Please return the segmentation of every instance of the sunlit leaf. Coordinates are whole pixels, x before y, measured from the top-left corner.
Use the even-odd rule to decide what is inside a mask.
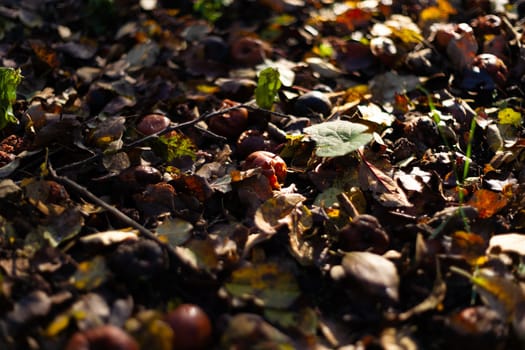
[[[101,256],[97,256],[91,260],[82,262],[78,266],[77,270],[72,278],[72,282],[74,286],[78,289],[83,290],[91,290],[99,286],[106,281],[109,276],[109,271],[106,264],[105,258]]]
[[[373,138],[372,134],[368,132],[368,127],[362,124],[340,120],[335,121],[331,121],[313,125],[304,129],[304,132],[312,138],[316,143],[316,155],[320,157],[334,157],[343,156],[354,151],[368,143]]]
[[[191,140],[182,134],[173,132],[159,137],[160,143],[165,147],[164,150],[166,154],[166,158],[168,162],[184,157],[188,157],[192,159],[196,159],[196,151],[195,146]]]
[[[20,69],[16,69],[1,67],[0,70],[0,130],[4,128],[7,124],[12,123],[19,123],[13,112],[12,105],[16,100],[16,94],[17,88],[21,81],[22,77]]]
[[[378,105],[371,103],[367,105],[360,105],[357,107],[363,119],[380,125],[389,126],[396,120],[395,116],[391,114],[385,112],[381,110],[381,109]]]
[[[287,219],[291,214],[293,210],[297,208],[306,198],[299,194],[290,193],[292,194],[282,194],[276,197],[269,199],[260,206],[256,211],[254,221],[257,227],[264,232],[270,234],[275,233],[279,227],[286,224],[288,220]]]
[[[258,82],[255,91],[256,102],[259,107],[267,109],[271,108],[275,100],[277,93],[281,86],[280,75],[279,71],[275,68],[269,67],[259,72]]]
[[[489,190],[481,189],[474,193],[470,199],[467,204],[477,209],[479,214],[478,214],[480,218],[487,218],[491,217],[506,206],[508,202],[508,200],[503,194],[494,192]]]
[[[249,266],[241,267],[233,272],[230,281],[225,284],[226,290],[232,295],[239,298],[254,300],[258,305],[280,309],[289,307],[300,295],[300,290],[293,274],[281,265],[272,262]]]
[[[498,119],[501,124],[509,124],[518,127],[522,124],[522,117],[521,113],[516,111],[512,108],[502,108],[498,113]]]

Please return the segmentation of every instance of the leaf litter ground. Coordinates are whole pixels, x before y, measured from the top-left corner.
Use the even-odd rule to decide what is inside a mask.
[[[0,56],[3,72],[21,72],[23,77],[17,88],[2,82],[0,160],[0,349],[73,349],[78,339],[88,339],[92,348],[118,334],[128,336],[134,346],[161,350],[186,348],[181,324],[172,328],[168,314],[184,303],[197,305],[211,321],[212,333],[194,347],[206,349],[463,349],[518,349],[525,344],[523,270],[525,211],[524,207],[523,50],[523,5],[519,2],[363,2],[291,0],[230,1],[212,0],[184,1],[6,1],[0,5]]]

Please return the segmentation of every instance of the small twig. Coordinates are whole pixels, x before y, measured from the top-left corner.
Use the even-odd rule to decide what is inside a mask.
[[[106,210],[117,219],[126,224],[139,231],[140,234],[146,238],[155,242],[165,249],[173,257],[179,260],[178,256],[174,249],[166,243],[161,241],[154,233],[134,220],[129,217],[113,206],[109,204],[92,193],[87,189],[74,181],[65,176],[59,176],[49,162],[48,165],[48,171],[50,176],[56,181],[74,190],[84,197]]]

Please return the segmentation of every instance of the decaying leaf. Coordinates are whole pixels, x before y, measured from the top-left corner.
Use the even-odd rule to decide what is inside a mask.
[[[265,233],[270,234],[276,233],[278,228],[289,223],[292,218],[290,216],[294,210],[298,208],[306,198],[299,194],[289,193],[291,194],[280,194],[277,196],[269,199],[262,204],[257,210],[255,214],[254,221],[258,228]]]
[[[233,272],[229,282],[225,284],[226,291],[235,297],[248,300],[253,300],[256,304],[267,307],[280,309],[290,307],[300,295],[301,292],[292,272],[281,264],[270,262],[246,266],[238,269]]]
[[[476,191],[468,202],[468,204],[477,209],[480,218],[487,218],[491,217],[506,206],[508,202],[507,198],[503,194],[494,192],[489,190],[481,189]]]
[[[390,177],[373,165],[367,162],[361,162],[359,169],[359,177],[362,189],[371,191],[373,195],[380,203],[386,207],[410,207],[413,205],[408,200],[402,188]]]

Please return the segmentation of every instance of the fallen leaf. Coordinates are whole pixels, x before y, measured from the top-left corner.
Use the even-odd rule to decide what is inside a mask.
[[[276,233],[278,228],[287,224],[287,219],[291,214],[293,210],[299,207],[306,198],[299,194],[292,193],[288,194],[280,194],[276,197],[271,198],[265,201],[257,210],[254,218],[254,222],[259,229],[265,233],[270,234]]]
[[[412,204],[408,200],[404,192],[397,184],[394,180],[379,169],[370,163],[365,161],[362,161],[359,167],[359,178],[362,190],[364,191],[368,190],[372,192],[373,197],[386,207],[412,207]]]
[[[253,265],[249,265],[238,269],[233,272],[229,282],[225,284],[225,290],[233,296],[243,299],[253,300],[257,304],[261,306],[279,309],[287,308],[291,306],[300,295],[301,292],[293,274],[289,271],[281,264],[271,262]]]
[[[340,120],[321,123],[303,129],[305,133],[316,142],[316,147],[315,151],[317,156],[322,157],[332,157],[343,156],[354,151],[370,142],[373,138],[372,134],[367,132],[368,127],[362,124]]]
[[[474,193],[470,199],[467,204],[477,209],[479,218],[485,219],[491,217],[502,209],[508,204],[508,200],[503,194],[494,192],[489,190],[481,189]]]

